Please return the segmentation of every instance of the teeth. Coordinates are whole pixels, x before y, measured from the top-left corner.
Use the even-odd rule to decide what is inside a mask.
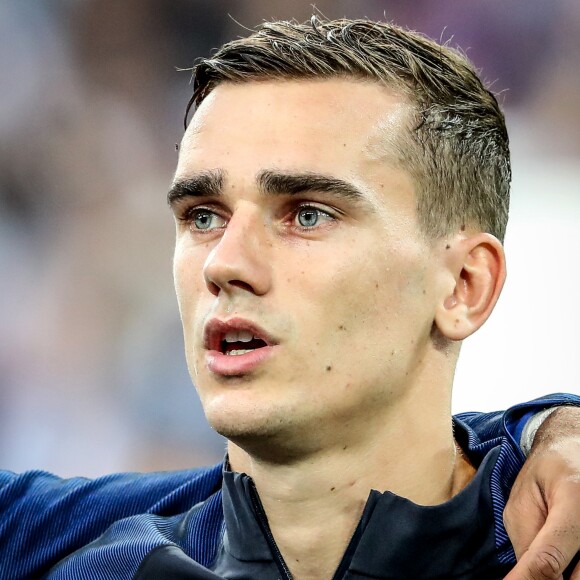
[[[225,337],[225,341],[230,343],[239,341],[239,332],[235,330],[231,330],[226,333]]]
[[[238,332],[238,341],[243,342],[249,342],[253,339],[253,334],[249,331],[245,330],[242,330]]]
[[[252,352],[252,349],[237,349],[233,350],[226,352],[226,355],[230,356],[234,356],[241,355],[251,352]]]
[[[224,340],[229,343],[238,342],[249,342],[253,339],[253,335],[250,331],[246,330],[231,330],[226,333]]]

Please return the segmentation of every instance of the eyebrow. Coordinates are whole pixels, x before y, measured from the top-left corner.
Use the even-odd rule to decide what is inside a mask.
[[[311,172],[301,173],[287,173],[270,170],[265,170],[259,173],[257,180],[259,186],[262,191],[268,194],[279,195],[293,195],[315,191],[332,193],[352,201],[367,201],[367,196],[352,184],[341,179],[321,174]]]
[[[291,173],[274,170],[263,170],[258,175],[256,181],[260,192],[269,195],[297,195],[310,192],[327,192],[352,201],[370,203],[368,197],[354,185],[341,179],[313,172]],[[207,170],[189,177],[176,180],[169,191],[167,197],[167,202],[171,205],[185,198],[192,197],[218,197],[222,195],[226,174],[223,170]]]
[[[170,206],[184,198],[193,197],[216,197],[221,195],[225,179],[225,173],[221,170],[208,170],[196,174],[190,177],[178,179],[172,185],[167,195],[167,201]]]

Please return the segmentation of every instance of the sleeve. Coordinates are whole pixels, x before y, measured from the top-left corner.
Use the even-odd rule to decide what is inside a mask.
[[[47,573],[56,563],[98,537],[117,520],[141,513],[152,513],[166,515],[183,510],[183,504],[191,505],[212,492],[215,487],[217,474],[221,474],[221,465],[206,469],[144,474],[114,474],[91,480],[83,478],[62,479],[46,472],[34,471],[19,475],[0,470],[0,577],[13,580],[40,577]]]
[[[559,406],[580,406],[580,396],[572,394],[556,393],[516,405],[505,411],[486,413],[469,412],[457,414],[456,418],[463,422],[474,431],[480,442],[484,443],[505,435],[515,448],[520,450],[522,460],[524,459],[520,444],[522,433],[527,423],[535,414],[547,409]]]

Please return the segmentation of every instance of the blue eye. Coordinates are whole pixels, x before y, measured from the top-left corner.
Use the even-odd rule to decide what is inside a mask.
[[[330,215],[322,210],[312,206],[304,206],[297,211],[296,217],[299,225],[305,228],[312,228],[319,224],[320,220],[326,221],[333,218]]]
[[[226,222],[221,216],[207,209],[197,209],[192,212],[191,221],[192,227],[196,230],[206,231],[224,227]]]

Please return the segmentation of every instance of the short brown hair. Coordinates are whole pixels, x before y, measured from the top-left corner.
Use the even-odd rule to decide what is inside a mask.
[[[507,223],[511,174],[507,131],[504,116],[495,97],[482,83],[472,65],[464,56],[415,32],[387,23],[364,20],[342,20],[325,21],[313,16],[310,22],[302,23],[284,21],[262,23],[252,35],[225,44],[210,58],[200,60],[193,69],[194,92],[187,108],[186,116],[192,106],[198,106],[217,85],[224,82],[238,83],[276,79],[314,79],[340,77],[370,79],[399,92],[411,102],[416,113],[411,122],[409,135],[398,148],[399,159],[416,181],[418,219],[425,234],[434,239],[446,236],[469,223],[503,240]]]

